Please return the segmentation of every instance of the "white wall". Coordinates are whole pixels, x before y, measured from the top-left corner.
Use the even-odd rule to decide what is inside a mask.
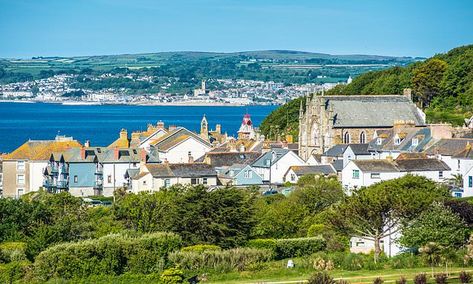
[[[110,191],[113,196],[113,190],[117,188],[124,187],[122,186],[128,182],[125,178],[125,174],[128,169],[137,169],[141,166],[139,162],[134,164],[132,163],[103,163],[103,180],[104,196],[110,196]],[[111,180],[109,183],[108,177],[111,176]]]
[[[150,144],[157,139],[161,137],[166,134],[166,131],[162,129],[161,129],[157,131],[150,136],[149,136],[147,140],[141,144],[140,143],[140,148],[142,148],[149,152],[150,148]]]
[[[283,183],[284,181],[284,175],[288,170],[291,166],[299,166],[306,165],[306,163],[292,151],[290,151],[280,159],[273,165],[271,167],[271,183]],[[268,172],[268,179],[265,180],[269,180],[269,170]]]
[[[83,197],[94,196],[94,189],[91,187],[75,187],[73,188],[69,188],[69,193],[74,196],[77,197]]]
[[[153,178],[151,174],[148,174],[136,180],[132,180],[132,192],[135,193],[143,191],[158,191],[165,186],[165,178]],[[191,178],[179,178],[173,177],[168,179],[170,180],[169,186],[180,184],[191,184]],[[217,177],[208,177],[206,186],[217,186]],[[199,184],[203,184],[203,178],[199,178],[198,181]]]
[[[166,158],[169,163],[187,163],[189,159],[188,154],[190,151],[194,160],[196,160],[204,155],[209,151],[210,151],[211,147],[201,143],[195,139],[191,137],[181,143],[170,149],[167,152],[159,151],[160,159],[164,161]]]
[[[31,192],[38,191],[40,187],[42,187],[44,183],[44,169],[47,167],[48,163],[47,161],[29,161],[29,178],[29,189],[26,189],[26,192]]]
[[[393,234],[382,239],[381,247],[384,253],[388,256],[395,256],[401,252],[402,248],[397,242],[400,236],[400,233],[393,233]],[[350,252],[355,253],[364,253],[368,254],[372,251],[374,251],[374,241],[370,240],[360,237],[352,237],[350,240]]]

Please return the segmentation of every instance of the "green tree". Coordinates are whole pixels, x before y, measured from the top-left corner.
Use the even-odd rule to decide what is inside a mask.
[[[422,107],[427,107],[432,99],[437,96],[441,94],[441,84],[444,74],[447,69],[448,65],[445,61],[440,59],[434,58],[427,61],[418,68],[413,72],[412,82],[414,94],[416,95],[420,102]]]

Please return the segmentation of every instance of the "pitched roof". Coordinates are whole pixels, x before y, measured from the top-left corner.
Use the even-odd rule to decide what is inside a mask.
[[[169,164],[166,163],[162,164],[147,164],[146,166],[149,172],[153,177],[157,178],[170,177],[193,178],[202,177],[217,176],[217,172],[210,165],[199,163],[191,163],[173,164]]]
[[[472,146],[471,144],[467,144],[464,150],[463,150],[456,154],[452,156],[453,158],[462,159],[473,159],[473,155]]]
[[[332,161],[331,165],[334,167],[337,172],[339,172],[343,170],[343,160],[341,159],[336,160]]]
[[[203,139],[198,135],[182,127],[179,127],[174,130],[167,133],[151,143],[153,145],[160,151],[167,151],[175,146],[188,139],[188,138],[192,138],[209,147],[211,147],[211,143]]]
[[[360,160],[352,160],[353,163],[361,170],[365,172],[405,172],[428,171],[449,171],[450,169],[446,163],[442,161],[437,159],[425,158],[414,158],[412,159],[402,159],[393,161],[384,159]]]
[[[265,153],[253,162],[252,166],[257,167],[269,168],[269,166],[266,161],[269,160],[271,161],[271,164],[275,164],[278,161],[284,156],[290,152],[291,152],[291,150],[279,148],[274,148],[270,151]],[[274,156],[273,158],[273,154],[274,152]]]
[[[398,170],[394,162],[389,160],[379,159],[375,159],[371,160],[352,160],[352,161],[358,168],[364,172],[397,172]]]
[[[9,154],[5,155],[4,158],[6,160],[12,159],[13,160],[17,159],[34,160],[48,160],[53,152],[59,152],[64,151],[72,147],[81,147],[81,145],[78,141],[74,140],[69,141],[47,140],[29,140]]]
[[[357,155],[369,155],[371,154],[368,149],[369,149],[369,144],[365,143],[367,144],[348,144],[347,147],[350,147],[356,156]]]
[[[335,128],[354,127],[391,127],[396,120],[408,120],[413,121],[417,125],[425,125],[425,122],[415,104],[405,96],[397,95],[348,95],[346,96],[324,96],[322,99],[327,110],[332,108],[333,112],[333,122]]]
[[[430,155],[436,155],[438,154],[446,156],[452,156],[462,151],[466,148],[467,144],[473,144],[473,139],[457,138],[452,138],[448,139],[441,139],[426,150],[425,153],[429,154]]]
[[[332,174],[336,174],[336,170],[330,165],[317,165],[315,166],[292,166],[288,169],[291,170],[298,176],[300,176],[308,174],[322,174],[327,175]]]
[[[430,128],[426,127],[413,127],[412,125],[403,127],[397,130],[394,129],[386,130],[382,133],[378,133],[378,137],[369,142],[369,148],[373,150],[395,151],[416,152],[422,152],[432,139],[431,132]],[[397,136],[402,137],[401,143],[397,144],[396,145],[395,140],[396,134],[403,134]],[[417,145],[413,144],[413,139],[417,139]],[[378,143],[378,138],[381,138],[381,144]]]
[[[214,167],[230,166],[234,164],[250,164],[254,162],[260,155],[259,153],[255,152],[219,152],[221,153],[215,152],[207,152],[202,161],[203,161]]]
[[[323,152],[323,156],[334,157],[341,157],[348,146],[347,144],[339,144],[335,145],[329,149],[324,153]]]

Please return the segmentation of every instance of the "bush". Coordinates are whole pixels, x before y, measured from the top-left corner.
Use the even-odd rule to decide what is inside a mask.
[[[469,283],[471,282],[471,278],[472,278],[470,273],[469,272],[461,271],[459,275],[460,283],[465,284]]]
[[[318,272],[313,275],[312,275],[308,281],[309,284],[334,284],[337,282],[330,276],[329,276],[327,272]]]
[[[25,261],[14,261],[7,264],[0,265],[0,283],[11,283],[24,277],[30,267],[31,263],[28,261],[23,260]]]
[[[0,262],[9,263],[7,262],[27,260],[26,259],[26,243],[20,242],[5,242],[0,244]]]
[[[186,270],[190,270],[196,272],[214,271],[218,273],[230,272],[235,270],[240,271],[251,268],[260,263],[270,261],[273,257],[271,250],[250,248],[237,248],[235,249],[224,250],[218,251],[217,250],[200,252],[192,251],[182,251],[174,252],[169,255],[169,259],[176,265]]]
[[[414,268],[422,266],[422,262],[420,258],[417,256],[413,254],[409,253],[403,253],[390,258],[389,261],[391,268],[398,269],[410,268]]]
[[[249,247],[263,249],[271,249],[274,253],[274,257],[279,260],[281,259],[297,257],[309,255],[321,251],[325,249],[325,242],[323,238],[317,237],[308,237],[306,238],[280,239],[262,239],[250,240],[247,245]]]
[[[426,284],[427,282],[427,277],[425,273],[423,273],[416,275],[414,278],[414,283],[417,284]]]
[[[396,280],[396,284],[405,284],[407,283],[407,279],[403,276],[402,276],[398,279],[400,280]]]
[[[181,251],[192,251],[196,252],[213,251],[220,251],[221,249],[219,246],[215,245],[204,244],[200,244],[198,245],[188,246],[181,249]]]
[[[179,249],[181,245],[181,238],[175,234],[169,233],[150,233],[138,237],[134,237],[127,235],[109,235],[98,239],[82,241],[75,243],[66,243],[57,245],[49,248],[39,254],[36,259],[34,265],[34,275],[40,280],[45,280],[56,277],[60,277],[65,279],[78,278],[82,278],[92,275],[118,275],[128,272],[136,274],[148,274],[162,271],[167,263],[167,255],[171,252]]]
[[[378,277],[374,279],[373,284],[383,284],[384,282],[384,280],[380,277]]]
[[[444,273],[439,273],[434,275],[435,279],[435,280],[437,284],[446,284],[447,282],[448,276]]]
[[[164,284],[174,284],[183,283],[185,276],[184,278],[184,274],[182,270],[175,268],[170,268],[163,271],[160,277],[160,282]]]

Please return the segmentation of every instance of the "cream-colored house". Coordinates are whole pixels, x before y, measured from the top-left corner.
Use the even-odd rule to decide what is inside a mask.
[[[58,136],[53,140],[29,140],[9,154],[3,156],[3,196],[17,198],[24,194],[38,190],[43,187],[44,179],[44,171],[48,164],[48,160],[53,152],[60,152],[72,147],[81,147],[80,143],[70,137]]]

